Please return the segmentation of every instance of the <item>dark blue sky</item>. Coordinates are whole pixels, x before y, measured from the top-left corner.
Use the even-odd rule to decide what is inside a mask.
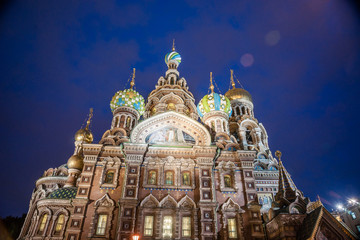
[[[354,5],[342,0],[265,1],[147,1],[141,2],[127,1],[14,1],[4,6],[0,16],[0,113],[1,168],[0,179],[1,194],[0,203],[0,216],[19,215],[27,211],[29,201],[34,184],[46,169],[66,163],[73,151],[73,135],[83,124],[90,107],[94,107],[94,117],[91,127],[97,143],[109,127],[112,119],[109,103],[114,93],[124,88],[133,68],[137,68],[137,90],[146,98],[167,68],[164,62],[164,56],[171,48],[172,38],[176,39],[177,51],[183,56],[179,69],[181,76],[185,77],[197,101],[208,91],[210,70],[223,94],[229,89],[229,68],[234,69],[236,76],[253,97],[256,117],[263,123],[269,135],[269,142],[273,152],[278,149],[283,152],[283,161],[299,189],[314,200],[318,193],[329,208],[354,196],[360,196],[359,184],[360,180],[358,149],[360,142],[359,120],[360,60],[360,27],[359,16]]]

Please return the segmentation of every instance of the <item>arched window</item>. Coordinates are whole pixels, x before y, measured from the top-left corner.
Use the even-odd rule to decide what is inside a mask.
[[[134,128],[135,124],[135,119],[133,119],[132,123],[131,128]]]
[[[149,170],[148,179],[148,184],[152,185],[156,185],[157,181],[157,172],[153,170],[151,170],[150,172]]]
[[[105,235],[106,226],[107,222],[107,215],[105,214],[100,214],[98,217],[98,219],[96,231],[96,235]]]
[[[211,121],[211,130],[214,131],[215,131],[215,122],[213,121]]]
[[[232,185],[231,176],[227,174],[228,175],[224,175],[224,181],[225,187],[232,187]]]
[[[188,172],[184,172],[182,175],[182,184],[188,186],[190,186],[190,181],[191,183],[190,178],[190,173]]]
[[[38,230],[38,234],[42,234],[43,233],[47,222],[48,216],[48,214],[46,213],[44,214],[43,214],[41,218],[40,223]]]
[[[115,121],[114,127],[118,127],[119,119],[119,117],[117,117],[116,116]]]
[[[60,214],[58,217],[56,225],[54,234],[56,235],[60,234],[60,233],[62,230],[64,226],[65,219],[65,215],[64,214]]]
[[[128,115],[126,122],[126,127],[129,128],[130,128],[131,119]]]
[[[166,171],[165,176],[165,184],[168,185],[173,185],[174,179],[174,173],[171,171]]]
[[[253,139],[251,133],[251,128],[247,128],[246,131],[246,139],[248,144],[253,144]]]
[[[242,110],[242,114],[246,114],[245,107],[243,105]]]
[[[239,115],[240,115],[240,108],[238,107],[236,107],[236,114]]]
[[[114,179],[114,171],[112,170],[108,170],[106,173],[105,179],[104,183],[112,184]]]
[[[224,120],[223,123],[223,131],[226,132],[226,124]]]
[[[120,119],[120,127],[124,127],[125,123],[125,117],[123,114]]]

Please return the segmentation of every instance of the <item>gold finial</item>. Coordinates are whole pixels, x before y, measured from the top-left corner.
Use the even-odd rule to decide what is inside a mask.
[[[235,88],[235,84],[233,76],[233,71],[234,70],[230,69],[231,75],[231,84],[233,88]]]
[[[86,127],[84,128],[88,130],[89,128],[89,126],[91,122],[91,120],[93,116],[93,108],[90,108],[89,118],[88,118]]]
[[[211,93],[214,93],[214,87],[212,79],[212,72],[210,72],[210,85]]]
[[[133,72],[132,79],[130,83],[131,90],[132,88],[133,90],[133,86],[135,85],[135,70],[137,69],[133,68]]]
[[[275,153],[275,155],[279,160],[281,163],[281,158],[282,154],[278,149]]]
[[[175,51],[175,39],[173,39],[172,51]]]

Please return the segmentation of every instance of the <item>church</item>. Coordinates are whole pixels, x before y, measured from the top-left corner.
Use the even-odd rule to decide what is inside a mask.
[[[325,209],[320,200],[312,202],[297,188],[283,164],[280,151],[272,152],[269,147],[266,129],[255,116],[252,96],[245,89],[236,87],[232,69],[229,76],[232,88],[223,95],[216,93],[211,72],[209,93],[197,102],[178,70],[182,58],[173,45],[172,51],[164,57],[168,70],[159,79],[146,100],[135,89],[135,69],[128,89],[123,89],[115,93],[110,102],[110,108],[113,114],[109,130],[105,131],[100,141],[95,144],[90,126],[93,113],[91,108],[86,127],[75,132],[74,151],[69,159],[61,166],[49,169],[36,181],[27,216],[18,239],[114,239],[119,240],[142,239],[196,239],[200,240],[225,239],[289,240],[304,239],[357,239],[355,234],[345,225],[337,220]]]

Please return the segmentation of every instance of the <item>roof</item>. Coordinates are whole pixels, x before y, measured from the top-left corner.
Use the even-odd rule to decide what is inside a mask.
[[[57,189],[48,195],[50,196],[46,197],[49,199],[71,199],[75,198],[77,191],[77,187],[65,187],[67,188],[63,188]]]
[[[323,214],[322,209],[323,207],[321,206],[319,207],[310,213],[306,216],[300,229],[297,235],[298,235],[298,239],[311,239],[316,232],[318,224],[319,224],[322,214]]]

